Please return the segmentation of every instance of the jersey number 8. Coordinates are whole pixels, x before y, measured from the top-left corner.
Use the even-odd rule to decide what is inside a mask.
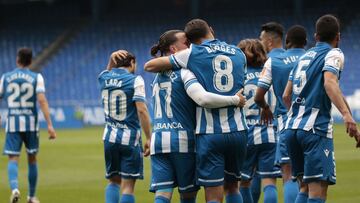
[[[220,92],[227,92],[231,91],[234,85],[234,78],[232,74],[233,68],[232,60],[227,56],[223,55],[219,55],[214,58],[212,63],[214,72],[215,72],[213,79],[213,82],[216,90]]]

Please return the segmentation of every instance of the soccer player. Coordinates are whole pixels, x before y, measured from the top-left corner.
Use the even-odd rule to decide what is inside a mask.
[[[174,71],[170,70],[168,71],[157,73],[153,83],[153,104],[154,108],[153,125],[153,132],[151,140],[151,158],[152,178],[150,191],[156,192],[155,203],[170,203],[174,187],[178,186],[179,191],[182,203],[195,203],[196,195],[199,188],[196,184],[195,172],[196,168],[195,139],[194,131],[196,124],[196,105],[193,100],[199,105],[211,108],[216,108],[234,105],[239,105],[240,100],[240,96],[222,96],[207,92],[204,89],[198,82],[192,72],[187,69],[182,69]],[[169,30],[160,36],[158,43],[152,47],[151,52],[152,56],[157,57],[157,53],[160,52],[160,56],[168,56],[189,47],[184,31],[176,30]],[[245,98],[241,95],[243,105]]]
[[[247,71],[244,91],[247,101],[248,101],[245,106],[245,112],[247,123],[249,128],[248,133],[248,140],[246,157],[243,168],[242,173],[241,187],[240,191],[243,197],[245,203],[253,203],[252,195],[250,190],[251,180],[254,175],[254,171],[261,178],[264,192],[264,202],[273,203],[277,203],[276,177],[280,176],[280,170],[274,167],[275,156],[276,152],[276,143],[277,141],[275,132],[276,128],[272,124],[266,125],[265,123],[261,123],[260,114],[260,109],[254,101],[257,84],[264,64],[267,58],[266,52],[260,41],[256,39],[241,40],[238,46],[245,54],[247,58]],[[274,110],[276,99],[271,89],[266,96],[266,100],[270,103],[270,109]]]
[[[205,188],[206,201],[211,203],[218,202],[222,202],[224,190],[227,194],[226,199],[227,203],[242,202],[242,198],[239,189],[238,182],[241,177],[241,170],[246,151],[247,135],[246,136],[247,127],[242,108],[233,107],[210,109],[209,108],[197,107],[196,112],[196,118],[197,124],[195,132],[198,135],[196,139],[197,173],[197,183]],[[244,86],[246,59],[242,51],[237,47],[215,39],[213,31],[205,21],[200,19],[194,19],[187,23],[185,27],[186,38],[192,43],[189,48],[168,57],[162,57],[153,59],[145,64],[145,70],[156,72],[163,70],[186,68],[191,70],[195,75],[199,82],[207,91],[228,96],[233,95]]]
[[[283,42],[284,28],[280,23],[274,22],[270,22],[263,24],[261,27],[260,40],[261,42],[264,46],[268,55],[268,57],[273,57],[277,56],[285,51],[283,48]],[[260,197],[261,193],[261,181],[259,176],[255,173],[255,175],[252,180],[251,187],[254,202],[257,203]],[[273,126],[276,127],[276,121]]]
[[[284,94],[285,101],[287,106],[291,105],[285,127],[285,141],[290,155],[293,176],[297,178],[301,185],[300,192],[297,197],[296,203],[320,203],[326,201],[328,185],[335,184],[336,180],[334,151],[333,140],[333,121],[331,115],[332,102],[342,114],[347,131],[351,137],[355,136],[358,148],[360,145],[360,135],[355,122],[352,117],[351,111],[345,100],[339,87],[339,79],[344,67],[344,55],[338,47],[337,49],[340,38],[340,27],[338,19],[332,15],[324,15],[317,20],[315,37],[317,42],[316,45],[300,57],[289,77],[289,81]],[[292,95],[291,102],[287,99]]]
[[[111,55],[110,61],[115,61],[115,67],[110,67],[99,75],[99,82],[102,92],[102,101],[104,109],[106,125],[103,136],[106,167],[106,177],[110,182],[106,188],[105,195],[106,203],[132,203],[136,201],[133,195],[136,179],[143,179],[143,155],[147,157],[150,153],[150,139],[151,133],[150,120],[146,104],[144,82],[141,76],[133,75],[136,68],[136,60],[134,55],[128,52],[123,60],[114,60],[115,53]],[[142,153],[141,133],[140,124],[146,137],[145,149]],[[120,184],[122,188],[122,195],[120,201]]]
[[[277,120],[277,124],[279,141],[277,146],[276,163],[281,166],[283,182],[284,200],[285,203],[292,203],[295,201],[299,188],[297,183],[291,180],[291,171],[290,160],[284,139],[284,123],[286,120],[287,109],[282,99],[283,93],[288,80],[289,73],[293,68],[294,64],[298,61],[299,57],[305,53],[304,47],[305,47],[307,40],[306,32],[305,28],[299,25],[295,25],[288,30],[286,36],[286,51],[278,56],[270,57],[265,64],[263,74],[259,80],[258,87],[256,92],[255,101],[262,109],[262,116],[265,121],[265,123],[272,119],[272,114],[268,103],[265,99],[265,94],[273,89],[276,97],[276,106],[274,114]]]
[[[53,127],[50,116],[48,104],[45,94],[45,89],[44,80],[41,74],[30,71],[28,68],[32,62],[32,50],[29,48],[20,48],[17,53],[17,57],[16,61],[18,68],[2,75],[0,82],[0,97],[6,101],[8,109],[8,113],[6,125],[6,139],[3,153],[9,157],[8,168],[8,175],[10,186],[12,193],[10,199],[10,203],[15,203],[19,201],[20,195],[18,184],[18,163],[22,145],[23,142],[26,148],[28,160],[28,172],[29,190],[27,200],[28,203],[39,203],[39,201],[35,196],[38,173],[37,159],[36,157],[39,147],[39,125],[37,107],[38,102],[46,120],[49,134],[49,139],[56,139],[56,133]]]

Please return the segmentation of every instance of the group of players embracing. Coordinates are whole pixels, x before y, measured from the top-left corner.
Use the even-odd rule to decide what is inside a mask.
[[[348,135],[354,137],[359,148],[360,134],[352,117],[351,112],[339,88],[339,81],[344,64],[344,55],[338,47],[340,36],[340,27],[338,19],[331,15],[324,15],[317,20],[315,37],[316,45],[308,50],[304,50],[307,40],[305,27],[295,25],[288,29],[285,38],[285,50],[283,46],[284,27],[276,22],[267,23],[262,26],[260,39],[244,39],[235,47],[215,38],[214,30],[204,20],[195,19],[188,22],[183,30],[169,30],[161,35],[157,44],[151,48],[151,54],[154,58],[146,63],[144,67],[145,71],[157,73],[152,84],[152,104],[154,111],[152,118],[152,131],[145,98],[145,84],[141,76],[133,75],[136,68],[136,57],[128,51],[120,50],[111,54],[107,69],[99,75],[99,82],[101,87],[106,123],[103,139],[106,165],[106,177],[111,181],[106,188],[106,203],[135,203],[134,192],[135,180],[143,177],[143,156],[151,156],[151,180],[150,191],[155,193],[154,203],[167,203],[171,201],[174,187],[178,188],[182,203],[194,203],[200,186],[204,186],[206,203],[218,203],[223,201],[224,195],[227,203],[247,203],[258,202],[262,184],[265,203],[278,202],[276,178],[283,177],[284,203],[306,203],[325,202],[328,185],[335,184],[336,178],[333,139],[333,123],[331,115],[332,103],[342,114]],[[142,149],[141,127],[147,139]],[[122,194],[120,199],[120,186]]]

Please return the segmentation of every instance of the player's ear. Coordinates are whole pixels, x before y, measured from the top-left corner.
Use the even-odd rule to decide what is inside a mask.
[[[319,37],[317,33],[314,33],[314,37],[316,41],[319,41]]]
[[[177,46],[171,45],[170,44],[169,49],[171,54],[173,54],[177,52],[179,50],[175,47]]]

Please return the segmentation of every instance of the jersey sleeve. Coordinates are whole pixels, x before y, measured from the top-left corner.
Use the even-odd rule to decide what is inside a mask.
[[[2,98],[4,93],[4,76],[3,74],[0,80],[0,98]]]
[[[268,90],[272,84],[272,68],[271,66],[272,62],[271,58],[269,58],[264,65],[264,67],[258,82],[258,86],[264,89]]]
[[[37,75],[37,80],[36,89],[36,93],[45,93],[45,85],[43,77],[40,73],[38,74]]]
[[[328,71],[334,74],[339,78],[342,71],[344,67],[344,55],[342,51],[338,48],[335,48],[328,52],[328,53],[325,58],[325,64],[322,70],[324,71]]]
[[[146,102],[145,87],[144,81],[142,77],[141,76],[137,76],[135,79],[134,84],[134,92],[133,101],[139,102]]]
[[[174,70],[178,70],[182,68],[187,68],[187,66],[191,52],[192,48],[192,44],[190,47],[190,48],[183,50],[177,53],[171,55],[170,57],[170,61],[172,65],[172,69]]]
[[[180,74],[181,72],[181,78],[184,84],[185,91],[190,85],[191,85],[195,83],[198,83],[198,81],[194,74],[190,70],[186,69],[181,69]]]
[[[239,102],[239,97],[235,95],[233,96],[224,96],[216,94],[209,92],[207,92],[204,88],[197,80],[195,76],[190,70],[186,69],[181,69],[181,77],[184,84],[185,89],[189,97],[196,103],[200,106],[207,108],[219,108],[229,106],[236,106]]]

